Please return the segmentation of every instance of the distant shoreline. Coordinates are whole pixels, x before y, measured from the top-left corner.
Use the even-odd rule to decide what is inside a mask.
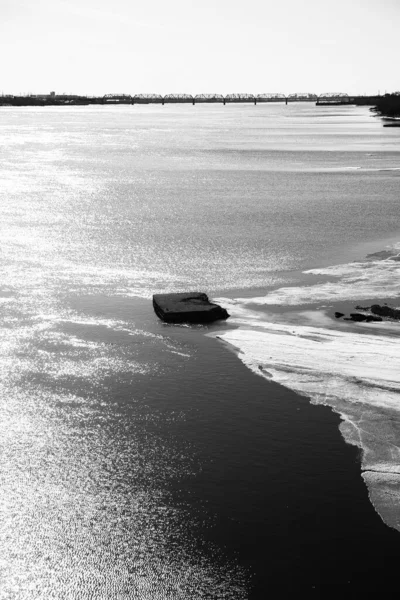
[[[11,94],[0,96],[0,107],[33,107],[64,106],[82,106],[99,105],[103,106],[134,105],[142,105],[155,104],[159,105],[174,104],[221,104],[248,103],[252,104],[281,103],[287,104],[301,102],[307,102],[322,106],[354,105],[375,106],[385,97],[379,96],[351,96],[347,94],[328,94],[324,95],[310,94],[291,94],[287,96],[283,94],[230,94],[226,95],[216,94],[200,94],[196,95],[186,94],[168,94],[164,96],[158,94],[118,95],[92,96],[68,95],[57,95],[53,93],[48,95],[16,96]]]
[[[387,94],[377,102],[375,109],[379,114],[381,116],[393,118],[400,118],[400,92],[396,92],[395,94]],[[392,124],[391,126],[396,126],[396,124]]]

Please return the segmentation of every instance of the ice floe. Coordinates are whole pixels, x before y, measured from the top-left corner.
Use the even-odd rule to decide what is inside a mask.
[[[313,270],[307,273],[336,277],[336,281],[319,283],[309,286],[286,287],[271,291],[265,297],[229,299],[217,299],[232,315],[230,324],[237,326],[217,333],[218,337],[233,346],[244,363],[257,374],[273,380],[311,399],[313,403],[331,406],[342,417],[341,432],[346,441],[362,449],[362,471],[373,505],[386,523],[400,531],[400,323],[387,323],[368,325],[347,325],[330,318],[324,310],[296,309],[296,305],[317,304],[322,302],[397,297],[400,293],[400,266],[398,261],[387,258],[377,261],[373,258],[360,262]],[[265,313],[266,309],[271,310],[273,304],[294,308],[283,313]]]

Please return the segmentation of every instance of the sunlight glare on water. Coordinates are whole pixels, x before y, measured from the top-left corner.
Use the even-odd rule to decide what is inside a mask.
[[[203,468],[196,449],[173,431],[193,408],[190,392],[178,410],[175,403],[180,383],[190,389],[190,372],[196,352],[188,337],[174,338],[167,328],[157,328],[148,300],[155,292],[194,289],[224,294],[240,289],[262,298],[259,288],[283,288],[292,282],[294,270],[317,268],[355,244],[398,233],[398,133],[385,131],[364,107],[320,108],[306,104],[283,106],[170,106],[1,109],[0,141],[1,171],[0,204],[1,263],[0,418],[1,437],[0,520],[2,585],[0,599],[185,599],[247,599],[252,571],[239,565],[236,557],[197,534],[213,525],[214,514],[206,524],[200,510],[173,503],[171,488],[181,481],[193,481]],[[291,297],[308,294],[304,288],[297,287]]]

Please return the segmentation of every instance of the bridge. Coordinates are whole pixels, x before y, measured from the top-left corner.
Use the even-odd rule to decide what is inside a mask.
[[[348,94],[344,93],[339,93],[327,93],[319,95],[316,102],[317,105],[328,105],[347,104],[351,103]]]
[[[218,103],[224,105],[239,103],[250,103],[255,105],[265,103],[283,103],[287,104],[295,102],[312,102],[318,105],[375,105],[383,97],[378,95],[374,96],[350,96],[346,93],[338,92],[330,92],[317,95],[313,93],[305,92],[286,95],[282,93],[265,93],[255,94],[242,92],[224,95],[216,93],[209,93],[193,95],[185,93],[174,93],[163,95],[153,93],[133,94],[108,94],[101,96],[57,95],[53,93],[46,95],[29,95],[25,96],[5,95],[0,95],[0,106],[34,106],[87,105],[91,104],[114,105],[157,104],[163,105],[170,104],[205,104]]]
[[[315,102],[318,100],[318,96],[316,94],[310,93],[295,93],[293,94],[289,94],[287,97],[288,102]]]
[[[294,102],[313,102],[318,105],[335,104],[349,104],[354,103],[354,96],[352,99],[347,93],[333,92],[318,95],[313,93],[303,92],[286,95],[282,93],[263,93],[255,95],[250,93],[234,93],[223,95],[217,93],[192,95],[185,93],[173,93],[163,96],[159,94],[138,94],[134,95],[122,94],[107,94],[101,99],[103,104],[159,104],[163,105],[168,104],[192,104],[219,103],[224,105],[234,103],[250,103],[255,105],[263,103],[272,103],[281,102],[286,104]]]

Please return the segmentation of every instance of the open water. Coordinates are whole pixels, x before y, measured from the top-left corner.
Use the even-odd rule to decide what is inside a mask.
[[[356,585],[374,570],[384,579],[398,556],[400,520],[399,324],[352,324],[332,319],[334,309],[379,301],[399,304],[400,130],[386,127],[364,107],[317,107],[312,104],[283,105],[2,108],[0,114],[0,310],[0,423],[1,599],[262,599],[279,585],[294,590]],[[202,289],[223,303],[233,315],[227,323],[207,327],[170,327],[158,321],[150,305],[153,292]],[[339,417],[309,402],[331,406]]]

